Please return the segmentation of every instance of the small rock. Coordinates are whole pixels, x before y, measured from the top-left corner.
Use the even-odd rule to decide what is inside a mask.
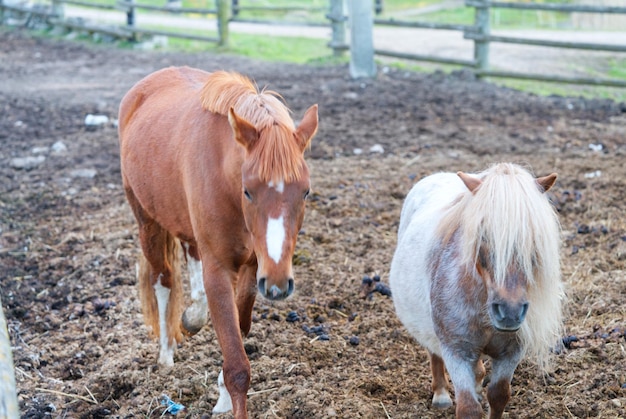
[[[360,148],[357,148],[353,149],[353,154],[356,155],[361,155],[363,152],[364,151]]]
[[[45,160],[45,156],[39,156],[33,157],[32,156],[26,157],[18,157],[11,159],[10,163],[10,167],[21,170],[31,170],[41,165]]]
[[[74,178],[84,178],[93,179],[97,174],[97,170],[93,169],[75,169],[70,172],[70,176]]]
[[[67,152],[67,147],[63,142],[59,140],[60,141],[56,141],[51,147],[52,152],[55,154],[61,154]]]
[[[32,154],[47,154],[49,151],[49,147],[43,146],[37,146],[39,147],[34,147],[31,151]]]
[[[615,407],[620,408],[622,407],[622,404],[620,400],[616,398],[617,399],[612,399],[611,402]]]

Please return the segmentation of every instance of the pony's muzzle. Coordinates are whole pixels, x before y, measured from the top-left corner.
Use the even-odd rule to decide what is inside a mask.
[[[513,332],[518,330],[521,326],[527,314],[529,304],[525,302],[517,304],[512,304],[505,302],[491,303],[491,317],[495,328],[501,331],[508,331]]]
[[[275,284],[271,285],[268,289],[267,284],[267,277],[263,277],[258,280],[258,289],[260,294],[264,297],[270,300],[281,300],[285,299],[290,296],[293,292],[295,288],[295,284],[293,278],[289,278],[286,282],[286,287],[281,288]]]

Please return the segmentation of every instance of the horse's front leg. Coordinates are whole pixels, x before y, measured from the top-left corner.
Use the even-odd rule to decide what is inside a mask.
[[[235,419],[247,419],[246,399],[251,377],[250,364],[245,352],[240,331],[238,315],[233,288],[234,274],[215,267],[216,266],[205,262],[203,273],[204,282],[211,318],[220,346],[223,357],[223,368],[218,379],[218,385],[220,392],[219,398],[213,410],[214,413],[223,413],[232,409]]]
[[[502,417],[505,408],[511,397],[511,391],[510,384],[515,370],[521,359],[521,355],[517,353],[508,357],[504,357],[496,359],[492,359],[492,366],[491,379],[487,391],[487,397],[489,404],[489,419],[498,419]]]
[[[240,329],[243,335],[245,336],[250,332],[252,317],[252,311],[257,292],[258,293],[256,276],[257,266],[244,265],[240,269],[238,277],[237,288],[236,302],[238,310]]]
[[[443,358],[449,374],[454,386],[456,403],[456,418],[471,419],[481,419],[483,416],[483,412],[476,389],[476,375],[475,370],[478,359],[466,359],[444,348],[443,353]]]

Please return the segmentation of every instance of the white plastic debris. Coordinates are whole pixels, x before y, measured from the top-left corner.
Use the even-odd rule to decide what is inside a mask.
[[[602,174],[603,173],[599,170],[595,170],[597,171],[586,173],[585,172],[584,177],[589,179],[594,178],[600,177]]]
[[[372,153],[384,153],[384,149],[383,146],[379,144],[376,144],[371,147],[370,146],[369,152]]]
[[[601,144],[594,144],[592,143],[588,146],[591,151],[595,151],[598,152],[603,150],[603,145]]]
[[[103,125],[109,122],[109,118],[105,115],[101,115],[87,114],[85,118],[85,125],[90,126],[98,126]]]

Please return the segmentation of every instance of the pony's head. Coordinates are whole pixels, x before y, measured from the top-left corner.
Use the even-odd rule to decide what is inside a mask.
[[[497,331],[514,332],[522,327],[532,304],[541,304],[541,297],[536,291],[545,286],[545,281],[559,281],[558,255],[559,235],[558,226],[553,209],[543,194],[554,185],[557,175],[553,174],[535,179],[529,172],[514,164],[499,164],[477,177],[460,172],[459,176],[471,193],[465,197],[464,218],[461,226],[463,254],[467,265],[472,265],[487,289],[487,312],[493,326]]]
[[[231,107],[229,118],[235,138],[246,150],[246,156],[242,168],[242,206],[246,225],[251,234],[258,264],[257,277],[258,290],[262,296],[272,300],[287,298],[294,291],[294,282],[292,268],[292,258],[296,243],[296,239],[303,223],[305,204],[310,188],[309,170],[304,160],[303,154],[316,132],[318,124],[317,104],[307,110],[298,128],[294,129],[292,124],[278,123],[259,128],[237,115]]]

